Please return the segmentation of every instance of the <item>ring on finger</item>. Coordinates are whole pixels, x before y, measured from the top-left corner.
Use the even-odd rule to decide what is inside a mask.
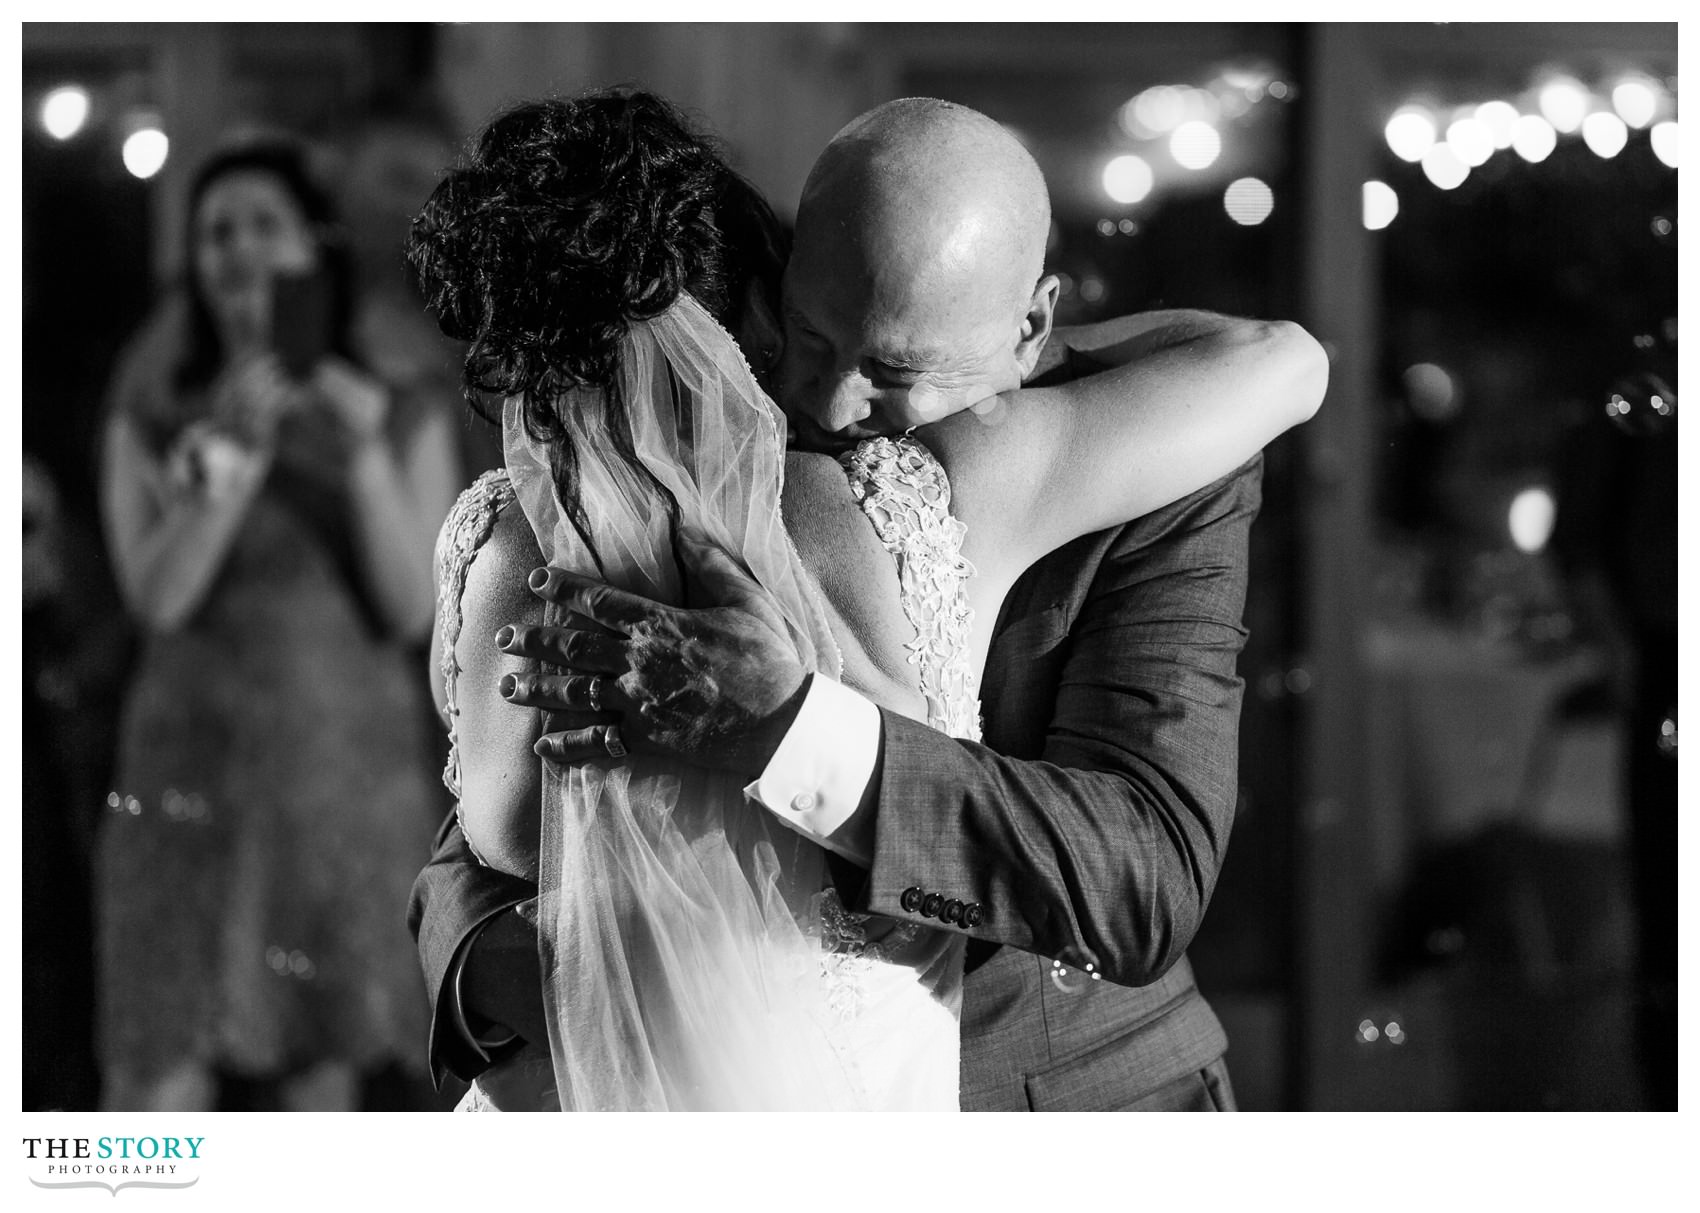
[[[601,700],[601,689],[602,679],[600,675],[591,675],[587,687],[587,703],[589,708],[593,713],[602,711]]]
[[[616,760],[625,757],[629,751],[621,739],[619,725],[610,725],[605,728],[603,736],[604,746],[611,758]]]

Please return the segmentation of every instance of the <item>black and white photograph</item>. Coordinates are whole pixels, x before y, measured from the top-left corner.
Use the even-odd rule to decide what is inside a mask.
[[[12,1186],[44,1205],[228,1182],[184,1125],[264,1124],[223,1113],[778,1112],[960,1112],[1653,1113],[1678,1111],[1677,537],[1678,37],[1674,21],[1443,21],[1390,21],[30,21],[22,23],[19,298],[21,565],[18,1038],[25,1150]],[[368,1120],[305,1118],[315,1134],[360,1134]]]

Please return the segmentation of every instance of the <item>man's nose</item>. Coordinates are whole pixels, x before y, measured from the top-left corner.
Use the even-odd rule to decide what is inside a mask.
[[[871,390],[872,386],[866,378],[858,373],[852,372],[838,375],[832,382],[821,423],[830,432],[839,433],[867,419],[872,411]]]

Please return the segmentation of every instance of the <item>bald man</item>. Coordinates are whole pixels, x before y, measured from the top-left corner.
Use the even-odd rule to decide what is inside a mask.
[[[1044,179],[1030,155],[1003,127],[973,110],[923,98],[881,105],[837,134],[812,169],[799,202],[796,237],[784,284],[785,355],[780,369],[779,398],[807,446],[849,445],[871,434],[903,432],[1018,387],[1032,375],[1049,337],[1059,281],[1042,273],[1051,214]]]
[[[1234,475],[1139,521],[1077,540],[1029,569],[1005,601],[982,680],[985,744],[956,740],[872,703],[826,677],[798,677],[795,653],[752,651],[748,632],[718,631],[706,614],[695,626],[698,665],[730,672],[697,686],[691,709],[710,726],[694,733],[737,740],[694,754],[686,740],[648,735],[635,715],[621,724],[645,747],[745,773],[751,796],[839,857],[838,885],[853,909],[969,933],[960,1097],[965,1110],[1233,1109],[1222,1029],[1195,986],[1183,952],[1199,926],[1226,846],[1234,803],[1248,530],[1260,500],[1257,459]],[[1050,211],[1040,170],[1016,141],[985,115],[943,102],[911,98],[876,108],[838,134],[812,170],[799,205],[795,249],[784,281],[785,341],[778,393],[803,445],[834,450],[866,436],[919,427],[1021,385],[1068,378],[1235,321],[1192,314],[1150,314],[1052,336],[1057,279],[1042,273]],[[416,887],[412,913],[437,1010],[432,1039],[434,1066],[471,1078],[519,1037],[542,1040],[535,937],[523,911],[534,889],[476,865],[451,825]],[[545,737],[543,747],[562,762],[601,753],[601,730],[584,727]],[[531,629],[512,643],[571,669],[566,629]],[[513,703],[567,710],[563,684],[523,683]],[[542,594],[585,610],[572,578],[554,572]]]

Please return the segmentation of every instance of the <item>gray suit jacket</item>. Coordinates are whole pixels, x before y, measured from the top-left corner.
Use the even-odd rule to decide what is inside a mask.
[[[1220,1060],[1227,1043],[1219,1023],[1196,989],[1184,952],[1200,924],[1223,859],[1236,799],[1238,719],[1242,687],[1234,667],[1243,643],[1249,531],[1260,500],[1261,455],[1225,480],[1133,523],[1083,538],[1044,559],[1020,579],[1000,615],[983,681],[985,744],[956,741],[894,714],[885,713],[874,862],[859,908],[917,921],[942,898],[980,907],[973,926],[963,1025],[963,1105],[970,1109],[1029,1110],[1196,1106],[1200,1087],[1221,1087],[1212,1102],[1232,1106]]]

